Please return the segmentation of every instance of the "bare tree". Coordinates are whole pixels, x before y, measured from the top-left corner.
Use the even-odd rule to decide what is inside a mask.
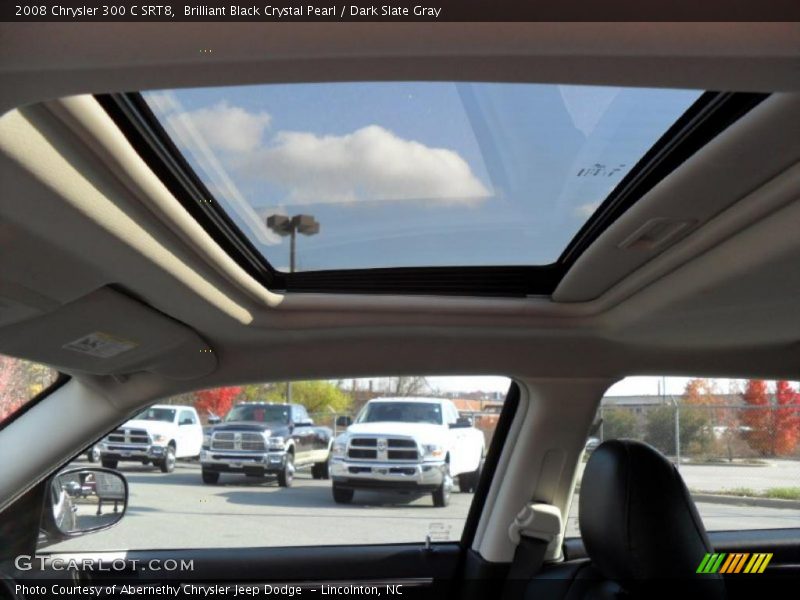
[[[418,376],[402,376],[385,379],[386,391],[393,396],[403,397],[423,395],[432,391],[432,387],[429,383],[426,377]]]

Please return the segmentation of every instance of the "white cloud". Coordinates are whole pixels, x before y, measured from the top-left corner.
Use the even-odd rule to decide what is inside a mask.
[[[204,109],[191,112],[185,111],[175,94],[168,92],[161,93],[146,93],[145,97],[153,109],[163,122],[167,131],[171,137],[183,151],[191,155],[200,166],[206,177],[206,183],[212,196],[225,201],[231,205],[250,230],[257,241],[269,245],[280,243],[280,238],[268,229],[262,219],[245,198],[221,161],[190,115],[198,113],[202,115],[210,113],[212,109]],[[227,103],[222,102],[215,107],[227,108]],[[261,131],[255,143],[260,143]],[[243,109],[236,108],[234,115]],[[239,117],[233,121],[243,121]],[[254,118],[259,115],[247,115]]]
[[[184,149],[190,149],[215,179],[214,183],[229,196],[242,200],[235,187],[236,175],[267,182],[285,189],[287,195],[273,200],[280,205],[337,202],[417,200],[441,203],[476,205],[492,194],[473,173],[468,163],[455,150],[431,147],[413,140],[404,139],[384,127],[371,125],[343,135],[319,135],[310,132],[286,131],[265,135],[271,123],[271,116],[265,112],[254,113],[223,100],[212,106],[186,111],[172,94],[148,94],[148,99],[161,115],[167,129]]]
[[[403,139],[383,127],[371,125],[348,134],[323,136],[305,132],[283,132],[276,134],[269,146],[240,158],[237,165],[251,177],[262,178],[286,188],[289,194],[283,201],[288,204],[327,202],[353,202],[361,200],[431,200],[439,202],[475,204],[489,196],[490,192],[472,172],[467,162],[454,150],[429,147],[419,142]]]
[[[583,219],[587,219],[591,217],[599,207],[601,205],[601,201],[591,202],[582,204],[575,207],[574,212],[575,216]]]
[[[263,135],[272,120],[267,112],[252,113],[240,107],[230,105],[227,101],[221,101],[213,106],[186,112],[173,112],[167,119],[168,125],[172,127],[179,126],[177,121],[189,122],[209,146],[221,151],[235,153],[245,153],[254,151],[261,146]]]

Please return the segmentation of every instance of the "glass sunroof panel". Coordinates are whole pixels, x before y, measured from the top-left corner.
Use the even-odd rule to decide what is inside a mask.
[[[530,84],[390,82],[369,83],[284,84],[146,92],[142,94],[152,111],[219,204],[275,269],[291,270],[291,228],[296,231],[295,269],[304,271],[387,267],[537,265],[552,264],[609,193],[677,119],[701,96],[699,91]],[[313,221],[286,221],[297,214],[313,217]]]

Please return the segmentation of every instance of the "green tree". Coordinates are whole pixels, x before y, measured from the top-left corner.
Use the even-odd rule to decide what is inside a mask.
[[[632,410],[616,407],[614,408],[603,408],[603,415],[602,434],[604,440],[624,438],[637,438],[637,420]]]
[[[314,381],[292,382],[292,401],[305,406],[309,413],[332,412],[344,412],[348,410],[352,401],[351,396],[329,381],[316,380]],[[266,401],[286,402],[286,384],[278,384],[274,388],[266,390]]]
[[[710,423],[708,410],[691,406],[681,405],[679,417],[680,445],[681,455],[697,455],[705,453],[710,447],[713,441],[713,433]],[[675,451],[675,406],[663,405],[654,407],[648,410],[645,427],[645,441],[664,453],[673,455]]]
[[[697,378],[687,382],[682,399],[682,404],[700,407],[707,407],[704,413],[709,420],[708,426],[721,428],[720,441],[724,444],[727,456],[729,462],[733,462],[735,448],[739,439],[740,424],[739,419],[739,411],[721,407],[727,402],[720,394],[716,384],[713,380]],[[703,439],[703,447],[707,449],[707,445]],[[731,389],[736,390],[736,386]]]
[[[286,383],[262,383],[260,384],[249,384],[241,386],[240,401],[254,402],[270,400],[276,401],[277,395],[281,394],[285,394]]]

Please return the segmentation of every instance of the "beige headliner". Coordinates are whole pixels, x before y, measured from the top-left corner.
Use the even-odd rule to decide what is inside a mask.
[[[0,293],[8,307],[0,315],[0,325],[54,309],[112,284],[199,333],[220,355],[219,369],[196,386],[241,379],[370,374],[390,369],[408,372],[490,372],[613,377],[634,372],[690,372],[783,375],[794,374],[798,333],[792,298],[800,291],[793,275],[798,249],[793,232],[800,142],[788,124],[800,122],[800,99],[794,93],[773,96],[667,178],[584,255],[551,300],[297,295],[283,298],[262,289],[201,232],[88,96],[6,114],[0,135],[6,155],[0,159],[4,188],[16,191],[2,196],[3,253],[27,257],[25,262],[0,266]],[[67,94],[171,86],[312,79],[381,78],[476,78],[700,87],[746,90],[800,89],[800,27],[796,24],[373,24],[216,25],[34,24],[0,27],[0,106],[12,106]],[[701,227],[659,256],[620,250],[616,244],[650,217],[665,215],[697,220]],[[195,52],[199,38],[215,51],[210,59]],[[0,348],[13,353],[14,341],[0,340]]]

